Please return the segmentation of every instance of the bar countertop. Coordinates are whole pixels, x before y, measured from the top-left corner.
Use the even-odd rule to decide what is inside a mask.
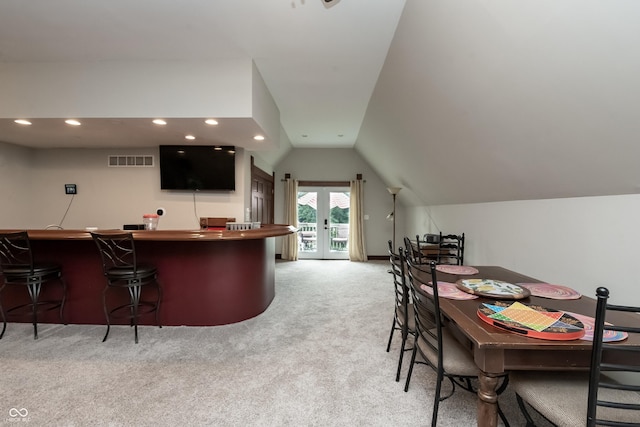
[[[264,224],[259,229],[241,230],[209,229],[187,230],[135,230],[125,231],[117,229],[99,229],[94,231],[99,233],[122,232],[131,232],[136,240],[149,241],[202,241],[233,240],[244,240],[261,239],[265,238],[283,236],[296,232],[296,228],[290,225],[272,224]],[[50,230],[28,229],[29,238],[35,240],[91,240],[90,231],[78,229],[76,230]],[[20,230],[2,230],[2,232],[15,231]]]

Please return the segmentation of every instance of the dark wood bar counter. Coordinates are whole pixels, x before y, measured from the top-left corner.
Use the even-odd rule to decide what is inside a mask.
[[[133,231],[139,261],[156,264],[163,294],[160,310],[161,325],[213,326],[238,322],[254,317],[267,309],[275,295],[275,237],[295,233],[295,228],[285,225],[265,225],[253,230],[149,230]],[[67,300],[64,311],[66,322],[74,324],[106,324],[102,303],[102,292],[106,285],[97,248],[87,230],[28,230],[36,260],[56,262],[62,265],[63,275],[67,283]],[[49,312],[42,315],[41,322],[60,322],[55,313]],[[13,298],[23,298],[20,294],[8,289],[3,296],[3,304]],[[141,318],[141,324],[154,324],[154,318]],[[30,322],[29,317],[23,319],[13,318],[7,320]],[[99,229],[100,234],[120,230]]]

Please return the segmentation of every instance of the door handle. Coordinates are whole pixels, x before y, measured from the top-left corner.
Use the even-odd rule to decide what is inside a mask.
[[[324,219],[324,229],[328,229],[328,220],[326,219]]]

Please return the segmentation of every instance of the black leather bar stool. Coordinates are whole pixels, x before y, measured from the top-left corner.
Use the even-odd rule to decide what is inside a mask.
[[[161,327],[159,320],[159,310],[162,293],[160,285],[157,279],[157,270],[155,266],[147,264],[141,264],[137,262],[134,240],[132,233],[117,232],[107,234],[91,233],[93,239],[97,245],[102,261],[103,271],[107,284],[103,292],[103,304],[107,325],[107,330],[102,342],[107,340],[112,318],[128,318],[135,331],[135,343],[138,343],[138,323],[141,316],[154,312],[156,324]],[[117,288],[126,289],[129,295],[129,302],[121,304],[110,307],[108,303],[107,293]],[[154,288],[155,299],[142,299],[143,288]]]
[[[38,314],[45,311],[59,309],[60,322],[65,323],[63,313],[66,296],[66,284],[63,279],[60,264],[34,262],[33,254],[27,231],[0,233],[0,273],[3,278],[3,283],[0,289],[0,314],[2,314],[3,324],[0,340],[3,336],[7,325],[7,316],[14,312],[25,312],[31,315],[34,332],[34,339],[38,339]],[[2,294],[8,286],[16,286],[23,287],[28,291],[30,302],[20,304],[10,307],[5,310],[2,304]],[[61,288],[62,294],[59,298],[41,300],[40,298],[43,287],[54,286],[56,283]]]

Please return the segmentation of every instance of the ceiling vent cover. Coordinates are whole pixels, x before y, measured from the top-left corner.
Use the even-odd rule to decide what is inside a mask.
[[[108,167],[154,167],[154,155],[108,155]]]

